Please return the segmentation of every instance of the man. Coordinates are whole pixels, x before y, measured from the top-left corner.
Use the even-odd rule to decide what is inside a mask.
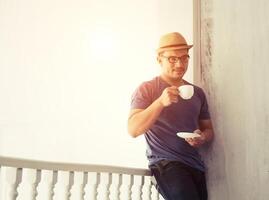
[[[198,152],[197,148],[212,140],[213,136],[213,131],[205,95],[202,89],[194,85],[194,95],[188,100],[181,98],[178,87],[184,85],[192,85],[183,79],[183,76],[187,70],[188,66],[189,56],[188,52],[192,45],[188,45],[184,37],[180,33],[174,32],[165,35],[161,37],[157,51],[157,60],[161,67],[161,74],[149,81],[144,82],[137,88],[132,97],[131,109],[128,121],[128,132],[134,137],[144,134],[147,144],[147,157],[149,161],[149,167],[157,182],[157,189],[166,200],[203,200],[207,199],[207,192],[205,176],[205,167]],[[201,137],[188,138],[184,139],[177,136],[177,132],[193,132],[198,133]]]

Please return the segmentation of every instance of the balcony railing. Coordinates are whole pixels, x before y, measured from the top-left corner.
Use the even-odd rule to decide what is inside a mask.
[[[84,200],[157,200],[162,198],[156,190],[153,184],[151,175],[149,170],[145,169],[132,168],[98,165],[92,165],[68,163],[61,163],[40,161],[3,157],[0,156],[0,200]]]

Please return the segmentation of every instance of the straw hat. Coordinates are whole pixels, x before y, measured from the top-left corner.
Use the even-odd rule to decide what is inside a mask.
[[[180,33],[176,32],[172,32],[164,35],[160,38],[159,45],[158,50],[157,48],[157,53],[160,53],[164,51],[171,50],[188,49],[189,49],[194,45],[188,45],[185,39]]]

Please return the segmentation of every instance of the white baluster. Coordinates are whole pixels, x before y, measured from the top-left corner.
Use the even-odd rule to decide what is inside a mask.
[[[88,172],[88,179],[85,189],[85,200],[96,200],[97,198],[97,191],[98,177],[98,173],[94,172]]]
[[[153,200],[159,200],[159,193],[156,189],[154,185],[153,187],[152,185],[151,190],[152,195],[151,196]]]
[[[121,191],[120,195],[120,199],[127,200],[131,200],[131,183],[132,185],[131,181],[132,181],[131,175],[124,175],[126,174],[122,175],[122,184],[120,190]]]
[[[20,184],[19,183],[18,191],[18,195],[17,200],[34,200],[36,195],[36,191],[35,186],[36,188],[37,173],[36,169],[30,169],[26,168],[22,170],[22,180]]]
[[[56,200],[68,200],[69,196],[69,181],[70,175],[68,171],[58,171],[57,178],[57,182],[54,189],[54,194],[53,199]]]
[[[142,194],[142,199],[145,200],[151,200],[151,186],[152,188],[151,181],[151,177],[149,176],[144,176],[144,184],[142,190],[143,191]]]
[[[71,189],[71,195],[70,200],[83,200],[84,190],[83,192],[84,183],[83,185],[84,179],[84,173],[82,172],[74,172],[74,183]]]
[[[159,194],[159,199],[161,200],[165,200],[160,193]]]
[[[109,196],[111,200],[120,200],[120,176],[122,175],[118,174],[112,174],[112,183],[110,189],[110,196]]]
[[[98,189],[98,194],[97,199],[100,200],[109,200],[109,192],[110,178],[110,174],[108,173],[101,173],[100,176],[100,183]]]
[[[142,200],[142,189],[143,177],[141,176],[135,175],[134,178],[134,183],[132,189],[132,199],[138,200]]]
[[[1,167],[0,172],[1,172],[0,187],[0,199],[3,200],[11,200],[15,199],[16,195],[17,195],[16,188],[17,185],[16,182],[17,169],[12,167]]]
[[[53,192],[52,190],[53,186],[53,171],[49,170],[42,170],[41,173],[41,178],[40,182],[37,187],[37,200],[52,200],[52,196]]]

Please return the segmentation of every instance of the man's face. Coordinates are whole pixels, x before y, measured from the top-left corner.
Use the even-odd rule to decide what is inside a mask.
[[[189,55],[188,54],[188,49],[184,49],[180,50],[176,50],[166,51],[162,53],[158,56],[158,62],[160,63],[162,70],[162,75],[165,76],[170,79],[175,80],[181,79],[187,70],[188,66]]]

